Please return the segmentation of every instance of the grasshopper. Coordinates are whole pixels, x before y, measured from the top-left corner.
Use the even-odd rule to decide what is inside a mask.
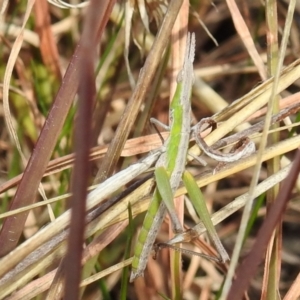
[[[173,201],[174,195],[182,179],[186,186],[190,197],[200,217],[207,228],[210,236],[218,250],[221,256],[221,261],[224,262],[229,259],[228,255],[221,243],[210,219],[209,213],[204,201],[199,206],[199,200],[203,198],[201,192],[197,186],[194,179],[185,169],[186,160],[191,132],[191,105],[190,101],[193,82],[193,64],[195,52],[195,34],[188,34],[186,51],[182,70],[178,74],[176,91],[171,103],[169,112],[170,128],[161,124],[157,121],[152,119],[152,123],[158,123],[165,128],[169,129],[170,135],[164,144],[165,152],[161,155],[156,164],[155,177],[157,185],[148,209],[135,249],[130,280],[131,282],[144,273],[149,255],[167,210],[171,220],[174,233],[179,234],[183,232],[183,228],[176,213]]]

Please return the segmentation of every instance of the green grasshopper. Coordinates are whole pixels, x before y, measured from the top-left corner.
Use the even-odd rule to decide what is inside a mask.
[[[183,229],[176,212],[173,201],[174,195],[182,179],[187,188],[190,198],[207,229],[210,237],[214,243],[221,257],[221,261],[225,262],[229,259],[228,255],[220,241],[210,218],[205,202],[199,200],[203,199],[202,195],[193,177],[185,169],[187,155],[191,130],[191,106],[190,99],[193,82],[193,64],[195,52],[195,34],[188,34],[186,52],[183,67],[177,78],[177,87],[171,103],[169,112],[170,124],[170,135],[164,144],[165,152],[161,155],[156,164],[155,177],[157,185],[148,209],[135,249],[130,280],[131,282],[138,277],[143,275],[147,263],[148,257],[153,245],[167,210],[169,213],[174,233],[182,233]],[[152,123],[160,123],[152,119]]]

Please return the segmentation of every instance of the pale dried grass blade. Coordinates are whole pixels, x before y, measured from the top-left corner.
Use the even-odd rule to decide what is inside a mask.
[[[272,109],[269,109],[266,115],[264,128],[257,156],[258,156],[257,164],[255,165],[254,172],[249,189],[249,197],[246,205],[244,209],[238,234],[236,243],[234,248],[230,265],[224,284],[221,296],[221,299],[226,299],[228,295],[231,285],[234,274],[235,269],[237,265],[245,234],[247,226],[247,224],[251,214],[252,206],[255,197],[254,193],[259,177],[262,162],[263,152],[267,144],[267,137],[272,115]],[[277,101],[275,96],[279,93],[278,89],[280,78],[280,73],[282,69],[284,59],[289,35],[293,18],[293,14],[295,7],[295,1],[291,0],[289,7],[289,12],[288,17],[285,24],[284,30],[283,37],[280,49],[280,53],[278,62],[274,78],[274,83],[272,87],[268,101],[268,107],[272,108],[274,101]]]
[[[132,91],[135,87],[136,83],[132,73],[129,61],[129,53],[130,37],[132,24],[132,20],[134,11],[134,3],[132,0],[128,0],[125,4],[125,40],[124,55],[125,63],[128,75],[130,85],[132,89]]]
[[[3,104],[4,114],[7,125],[8,130],[12,140],[13,140],[24,163],[26,160],[23,154],[19,141],[16,131],[13,124],[13,119],[10,111],[9,102],[9,89],[11,78],[15,63],[18,57],[23,41],[23,37],[25,26],[30,16],[35,0],[29,0],[26,9],[22,26],[13,46],[7,63],[5,72],[4,76],[3,87]]]
[[[234,23],[236,29],[241,38],[241,39],[245,46],[248,51],[248,52],[257,68],[260,75],[263,80],[267,79],[267,76],[264,64],[256,48],[250,33],[246,24],[236,4],[235,0],[226,0],[229,9],[231,13],[232,19]]]
[[[147,32],[150,33],[149,26],[149,20],[148,15],[145,4],[145,0],[137,0],[137,4],[139,11],[141,19],[141,20]]]
[[[1,9],[0,10],[0,15],[3,15],[6,9],[8,4],[8,0],[1,0],[0,5]],[[1,16],[0,19],[1,21]]]
[[[125,267],[130,265],[132,262],[132,258],[130,258],[128,259],[123,261],[108,268],[82,281],[81,285],[80,286],[82,287],[92,283],[112,273]]]
[[[15,63],[17,59],[23,42],[23,38],[24,30],[31,13],[35,0],[30,0],[27,4],[26,10],[22,26],[20,31],[16,39],[9,57],[4,76],[3,91],[3,105],[5,118],[8,130],[12,139],[13,140],[22,159],[23,164],[26,165],[27,161],[23,153],[16,131],[13,124],[13,119],[10,111],[9,102],[9,89],[11,78]],[[47,199],[45,192],[42,185],[40,183],[39,188],[39,192],[45,202]],[[48,209],[49,215],[51,220],[55,220],[54,214],[50,205],[49,204]]]
[[[60,8],[68,9],[73,8],[82,8],[86,7],[89,3],[89,1],[86,1],[81,3],[75,4],[71,4],[64,1],[58,0],[48,0],[48,2]]]
[[[300,295],[300,274],[299,272],[295,280],[288,291],[283,299],[284,300],[294,300],[299,299]]]

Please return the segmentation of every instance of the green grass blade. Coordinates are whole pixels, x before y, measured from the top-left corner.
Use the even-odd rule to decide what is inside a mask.
[[[220,255],[223,262],[224,262],[230,259],[220,240],[213,224],[211,220],[210,215],[206,206],[205,200],[203,195],[196,182],[192,175],[189,172],[185,171],[183,175],[183,180],[188,192],[189,197],[195,208],[201,220],[204,224],[207,229],[210,239],[211,239]]]

